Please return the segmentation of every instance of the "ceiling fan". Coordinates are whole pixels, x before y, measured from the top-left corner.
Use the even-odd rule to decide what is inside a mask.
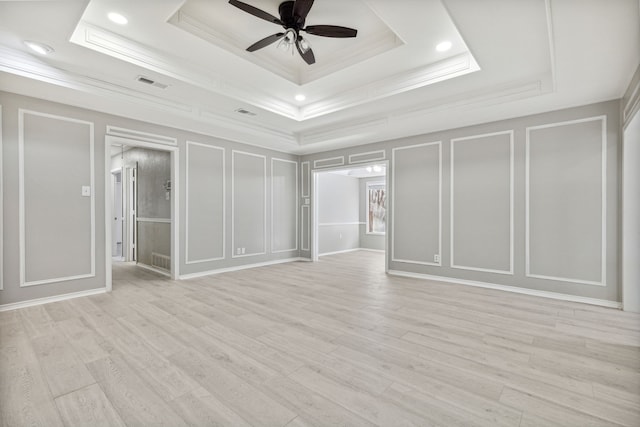
[[[279,18],[253,6],[237,0],[229,0],[230,4],[252,15],[281,26],[286,30],[264,38],[250,46],[245,50],[252,52],[270,45],[279,40],[286,48],[294,44],[300,55],[306,63],[310,65],[315,63],[315,56],[308,41],[299,33],[301,31],[318,36],[337,38],[349,38],[356,37],[358,30],[346,27],[330,25],[315,25],[305,26],[305,20],[315,0],[306,0],[284,1],[279,6]]]

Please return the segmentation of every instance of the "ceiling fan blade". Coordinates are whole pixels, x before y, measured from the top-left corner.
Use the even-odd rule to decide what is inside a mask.
[[[355,29],[345,27],[330,25],[313,25],[307,27],[302,30],[308,33],[319,36],[339,38],[347,38],[356,37],[358,31]]]
[[[300,24],[304,23],[305,20],[315,0],[296,0],[294,5],[293,12],[293,17],[296,23]]]
[[[301,46],[302,38],[300,35],[296,41],[296,47],[300,55],[303,59],[308,65],[311,65],[315,63],[315,57],[312,50],[310,46],[308,46],[308,49],[304,50]]]
[[[260,49],[272,44],[282,38],[282,37],[286,34],[281,32],[281,33],[274,34],[267,37],[257,42],[250,46],[246,49],[247,51],[252,52]]]
[[[283,22],[278,18],[253,6],[237,0],[229,0],[229,3],[234,6],[252,15],[262,19],[279,25],[283,25]]]

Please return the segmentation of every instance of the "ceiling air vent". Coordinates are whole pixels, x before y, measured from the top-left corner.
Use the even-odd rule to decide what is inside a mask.
[[[248,110],[241,108],[239,108],[234,111],[240,114],[251,116],[256,116],[256,113],[254,113]]]
[[[137,77],[137,81],[142,83],[161,88],[161,89],[165,89],[169,86],[168,85],[161,83],[155,81],[147,77],[140,75]]]

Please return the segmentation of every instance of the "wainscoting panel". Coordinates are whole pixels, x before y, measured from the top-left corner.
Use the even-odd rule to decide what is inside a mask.
[[[233,150],[232,154],[232,248],[233,252],[232,257],[236,258],[257,255],[266,254],[266,201],[266,156]],[[245,248],[245,253],[238,253],[238,248]]]
[[[225,153],[224,148],[187,141],[186,147],[186,215],[185,260],[186,264],[220,260],[225,258]]]
[[[584,284],[605,286],[606,281],[606,116],[589,118],[526,128],[526,276]]]
[[[505,274],[513,274],[513,227],[514,195],[513,130],[502,132],[458,138],[451,141],[451,194],[450,217],[451,237],[450,246],[451,266],[455,268]]]
[[[297,162],[294,161],[272,158],[271,163],[271,250],[273,253],[297,251],[298,247],[298,175]]]
[[[20,236],[20,286],[31,286],[95,276],[95,211],[94,160],[94,123],[21,109],[19,113],[19,204]]]
[[[392,261],[436,266],[440,266],[442,222],[441,214],[442,206],[442,156],[441,141],[436,142],[420,144],[393,149],[392,158],[392,240],[391,244]]]

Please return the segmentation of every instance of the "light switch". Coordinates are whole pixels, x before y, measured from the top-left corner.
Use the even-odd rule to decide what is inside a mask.
[[[91,187],[89,186],[82,186],[81,195],[84,197],[90,197],[91,195]]]
[[[311,204],[310,203],[310,199],[309,198],[305,198],[304,200],[304,204],[307,205]]]

